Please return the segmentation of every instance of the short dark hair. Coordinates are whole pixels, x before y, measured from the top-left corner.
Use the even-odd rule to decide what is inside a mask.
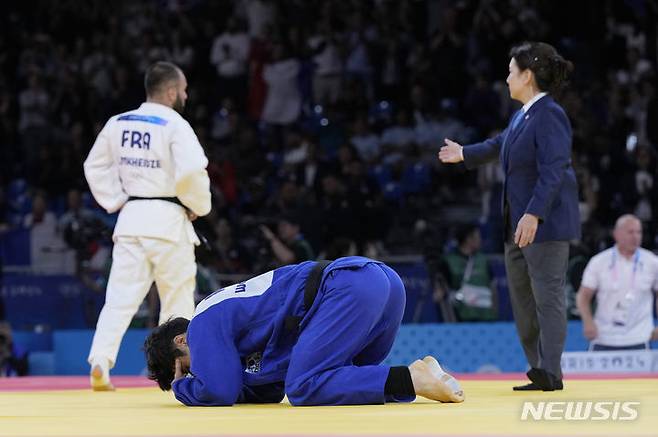
[[[175,376],[174,368],[176,358],[184,356],[183,352],[176,348],[173,341],[176,336],[186,332],[189,324],[189,320],[181,317],[171,319],[155,328],[146,339],[144,345],[144,351],[146,356],[148,371],[148,378],[157,382],[159,386],[163,391],[167,391],[171,389],[171,384]]]
[[[476,232],[480,232],[480,228],[477,224],[469,223],[463,225],[458,228],[455,234],[455,237],[459,245],[463,244],[469,238]]]
[[[144,84],[147,97],[148,96],[152,96],[162,90],[163,85],[173,81],[176,82],[180,79],[180,68],[171,62],[159,61],[149,66],[146,71],[145,75]]]
[[[295,226],[300,226],[301,224],[301,218],[299,214],[295,212],[290,212],[282,214],[278,217],[278,223],[285,222]]]
[[[573,64],[561,56],[554,47],[549,44],[541,42],[525,42],[510,49],[510,57],[514,58],[520,70],[530,69],[534,74],[537,85],[541,91],[546,91],[552,93],[559,91],[566,85],[568,77],[574,68]]]

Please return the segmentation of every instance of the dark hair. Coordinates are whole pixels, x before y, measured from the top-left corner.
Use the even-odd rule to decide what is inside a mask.
[[[148,378],[157,382],[159,386],[163,391],[167,391],[171,389],[171,384],[175,376],[175,361],[177,357],[185,356],[183,352],[176,348],[173,341],[176,336],[186,332],[189,324],[189,320],[181,317],[171,319],[154,329],[144,342],[144,351],[146,356],[148,371]]]
[[[144,84],[147,97],[148,96],[152,96],[160,91],[165,84],[172,81],[177,82],[180,78],[180,69],[174,64],[169,62],[159,61],[149,66],[146,71],[145,75]]]
[[[338,259],[338,258],[350,255],[350,250],[353,244],[355,244],[351,239],[344,237],[339,237],[332,240],[327,246],[325,256],[326,259]]]
[[[460,226],[455,233],[455,237],[459,245],[463,244],[474,232],[479,231],[479,226],[475,224],[469,224],[471,223]]]
[[[301,218],[299,213],[293,212],[290,212],[282,214],[278,217],[278,223],[284,222],[296,226],[301,226]]]
[[[573,64],[561,56],[554,47],[546,43],[540,42],[525,42],[510,49],[510,57],[514,58],[520,70],[530,69],[534,74],[537,85],[541,91],[546,91],[552,93],[559,91],[565,86],[569,75],[573,70]]]

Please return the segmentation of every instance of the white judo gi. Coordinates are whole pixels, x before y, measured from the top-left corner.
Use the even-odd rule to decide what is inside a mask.
[[[191,318],[194,311],[194,293],[196,269],[194,247],[199,241],[184,207],[170,201],[157,199],[129,200],[129,197],[153,198],[157,197],[176,198],[197,216],[209,214],[211,207],[211,197],[206,169],[208,161],[192,127],[174,110],[161,104],[145,102],[136,110],[114,116],[108,121],[98,136],[84,164],[85,175],[93,195],[98,203],[110,213],[121,210],[113,233],[113,262],[107,287],[105,304],[100,314],[88,359],[91,365],[106,360],[110,368],[114,366],[122,337],[153,282],[157,284],[161,305],[159,319],[161,323],[173,316]]]

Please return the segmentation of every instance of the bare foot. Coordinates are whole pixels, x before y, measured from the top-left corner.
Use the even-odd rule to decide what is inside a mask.
[[[456,379],[443,371],[436,360],[432,357],[428,356],[423,360],[417,360],[409,366],[413,384],[416,394],[430,399],[442,402],[452,402],[459,403],[464,401],[464,394]]]
[[[116,389],[110,381],[109,375],[105,375],[100,365],[94,365],[90,374],[90,380],[91,386],[93,391],[113,391]]]

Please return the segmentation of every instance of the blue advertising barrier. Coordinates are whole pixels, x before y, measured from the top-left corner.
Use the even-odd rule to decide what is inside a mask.
[[[423,324],[402,325],[390,354],[384,362],[388,365],[406,365],[429,354],[437,357],[444,366],[451,371],[469,373],[526,372],[527,364],[516,333],[514,323],[507,322],[479,323]],[[43,359],[50,359],[55,362],[50,364],[50,373],[64,375],[87,374],[89,370],[86,360],[94,330],[67,330],[54,332],[53,338],[54,354],[50,357],[42,352],[38,352]],[[116,366],[111,373],[118,375],[136,375],[145,373],[145,360],[142,349],[143,342],[149,331],[142,329],[130,329],[123,339]],[[568,325],[565,351],[587,351],[588,344],[582,334],[582,324],[578,321],[570,321]],[[43,365],[41,369],[36,369],[39,374],[47,374],[47,365]],[[652,346],[658,349],[658,342],[653,342]],[[17,340],[25,336],[16,336]],[[21,344],[24,349],[30,349]]]
[[[104,293],[95,293],[83,286],[81,282],[74,277],[66,275],[32,275],[11,273],[4,275],[0,293],[5,305],[6,317],[14,329],[48,330],[78,328],[90,328],[94,326],[104,300]]]
[[[31,256],[30,252],[31,248],[30,239],[30,230],[20,228],[4,232],[0,237],[0,258],[4,265],[21,266],[29,266],[31,262]]]
[[[85,287],[77,278],[65,275],[37,275],[9,273],[4,276],[0,296],[5,301],[8,320],[17,329],[29,329],[40,325],[45,330],[90,328],[94,326],[104,299],[103,293],[95,293]],[[402,323],[434,323],[442,321],[432,296],[433,291],[426,264],[418,260],[406,262],[388,262],[402,277],[407,293],[407,303]],[[503,261],[493,256],[490,260],[498,288],[499,320],[513,320]]]
[[[402,325],[391,352],[384,363],[391,365],[408,364],[427,355],[433,355],[448,369],[457,372],[475,373],[508,372],[524,372],[529,369],[513,322],[488,322],[483,323],[421,324]],[[578,321],[568,321],[565,351],[587,351],[589,343],[582,334],[582,323]],[[652,342],[653,348],[658,348],[658,342]]]
[[[62,375],[82,375],[90,373],[87,359],[94,331],[90,330],[68,330],[54,332],[54,344],[55,374]],[[142,346],[149,331],[144,329],[130,329],[123,338],[117,359],[116,365],[112,370],[112,375],[139,375],[146,374],[146,364]]]
[[[87,289],[76,278],[68,276],[37,276],[11,273],[5,275],[0,293],[6,306],[6,314],[16,333],[15,342],[33,354],[40,374],[86,374],[88,370],[86,360],[96,319],[105,296]],[[494,371],[521,372],[526,370],[526,364],[513,323],[503,321],[492,323],[461,323],[447,324],[437,323],[438,313],[434,304],[429,276],[424,263],[414,261],[389,263],[401,276],[407,290],[407,303],[403,321],[407,323],[412,321],[431,322],[424,324],[407,324],[402,326],[387,362],[391,364],[405,364],[429,354],[437,356],[447,368],[460,372]],[[144,359],[141,349],[147,330],[129,330],[123,341],[115,374],[141,374],[144,369]],[[492,265],[498,284],[501,319],[512,319],[502,259],[493,257]],[[580,322],[569,322],[565,351],[583,351],[587,349]]]

